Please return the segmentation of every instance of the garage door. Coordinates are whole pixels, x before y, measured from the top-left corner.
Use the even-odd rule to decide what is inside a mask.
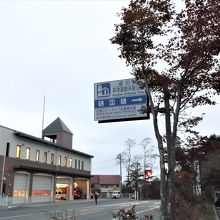
[[[33,177],[32,194],[32,202],[44,202],[53,201],[53,176],[38,174],[36,176],[36,173]]]
[[[13,203],[15,204],[20,203],[24,203],[28,200],[29,182],[29,174],[25,173],[15,173],[14,180],[13,197]]]

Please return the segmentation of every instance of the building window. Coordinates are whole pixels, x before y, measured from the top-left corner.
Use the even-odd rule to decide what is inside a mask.
[[[59,155],[58,158],[58,165],[61,166],[61,155]]]
[[[64,166],[67,167],[67,157],[64,157]]]
[[[10,143],[7,143],[6,150],[6,157],[9,157],[10,145]]]
[[[43,162],[46,163],[47,163],[47,152],[44,152],[44,158]]]
[[[7,183],[3,182],[2,195],[5,195],[6,193],[6,184]]]
[[[81,162],[82,161],[78,160],[78,169],[80,169],[80,166]]]
[[[36,161],[39,162],[40,160],[40,150],[36,150]]]
[[[84,161],[81,161],[81,169],[84,170]]]
[[[75,169],[77,169],[77,159],[75,159]]]
[[[17,145],[16,150],[16,158],[20,158],[21,154],[21,146],[19,145]]]
[[[51,164],[54,165],[54,154],[52,152],[51,157]]]
[[[72,158],[70,158],[69,163],[69,167],[72,168],[73,162]]]
[[[30,148],[28,146],[26,149],[26,154],[25,158],[26,160],[30,160]]]

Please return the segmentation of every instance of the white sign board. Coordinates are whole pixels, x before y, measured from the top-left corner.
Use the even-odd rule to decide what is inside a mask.
[[[120,121],[130,120],[145,119],[149,118],[149,114],[143,114],[141,110],[142,106],[146,106],[148,102],[144,89],[140,89],[136,83],[134,79],[124,79],[126,80],[121,80],[106,82],[94,83],[94,116],[95,121],[103,122]]]

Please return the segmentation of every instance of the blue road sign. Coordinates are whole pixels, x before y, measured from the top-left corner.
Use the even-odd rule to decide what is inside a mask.
[[[95,108],[101,108],[118,106],[131,105],[142,104],[142,105],[146,104],[147,101],[146,96],[133,96],[131,97],[124,97],[112,99],[106,99],[96,100],[95,103]]]
[[[142,107],[148,105],[148,100],[144,89],[142,89],[136,84],[135,79],[124,79],[126,80],[121,80],[105,82],[95,83],[94,86],[94,119],[99,122],[112,121],[132,120],[149,118],[149,114],[143,113]]]

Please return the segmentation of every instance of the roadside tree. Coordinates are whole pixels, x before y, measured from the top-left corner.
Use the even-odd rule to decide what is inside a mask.
[[[213,195],[214,191],[220,190],[220,179],[219,175],[220,169],[220,136],[214,135],[209,136],[211,137],[199,137],[198,141],[194,145],[193,147],[189,148],[176,148],[177,173],[181,173],[184,172],[191,176],[192,180],[192,185],[191,190],[198,195],[202,194],[208,199],[213,199]]]
[[[214,191],[220,191],[220,174],[219,176],[220,170],[220,134],[219,136],[215,135],[211,135],[210,137],[203,138],[199,150],[199,155],[203,155],[200,158],[200,171],[201,185],[202,193],[208,198],[212,201],[213,201],[213,197]]]
[[[218,0],[185,0],[181,10],[170,0],[132,0],[127,8],[123,8],[120,15],[121,19],[121,23],[115,25],[116,34],[111,40],[113,44],[119,45],[120,57],[126,59],[126,64],[132,66],[132,72],[140,86],[144,88],[149,99],[149,107],[144,107],[142,111],[151,113],[160,157],[160,178],[161,184],[160,188],[162,217],[166,220],[177,219],[175,215],[175,171],[176,165],[175,150],[178,143],[178,131],[184,127],[185,131],[190,133],[197,134],[192,128],[202,120],[203,116],[194,116],[189,110],[198,106],[209,105],[214,105],[213,95],[219,92],[220,72],[220,62],[218,58],[220,50],[220,5]],[[164,117],[164,128],[159,122],[159,116]]]

